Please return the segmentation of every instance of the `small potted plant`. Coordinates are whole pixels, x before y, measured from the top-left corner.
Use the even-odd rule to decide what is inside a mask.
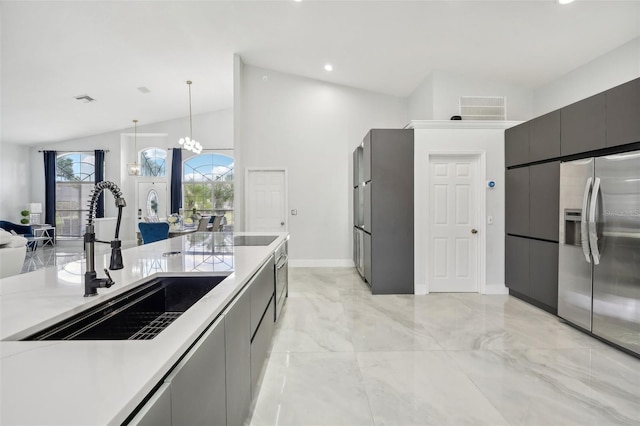
[[[30,213],[30,211],[28,210],[24,210],[22,211],[21,212],[21,216],[23,217],[20,221],[20,223],[24,225],[28,225],[30,221],[29,219]]]

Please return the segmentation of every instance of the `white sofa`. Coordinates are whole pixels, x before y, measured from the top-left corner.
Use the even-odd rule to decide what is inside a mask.
[[[1,229],[0,230],[0,278],[3,278],[19,274],[22,270],[26,254],[27,244],[26,238],[14,235]]]

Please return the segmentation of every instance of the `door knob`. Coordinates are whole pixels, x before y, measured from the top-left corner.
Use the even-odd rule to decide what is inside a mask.
[[[473,234],[477,234],[478,233],[477,229],[472,229],[471,232]]]
[[[281,221],[281,226],[284,226],[285,224],[285,222],[283,221]]]

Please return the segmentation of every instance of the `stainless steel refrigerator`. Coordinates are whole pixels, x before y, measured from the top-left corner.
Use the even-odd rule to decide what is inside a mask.
[[[558,316],[604,339],[640,355],[640,151],[584,159],[561,163],[558,304]]]

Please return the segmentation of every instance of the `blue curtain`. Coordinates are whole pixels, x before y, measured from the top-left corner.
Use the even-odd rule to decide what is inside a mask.
[[[179,213],[179,209],[181,208],[182,196],[182,148],[173,148],[171,172],[171,181],[170,185],[171,197],[171,213]]]
[[[56,163],[57,155],[56,151],[43,151],[44,155],[45,186],[45,223],[55,227],[56,223],[55,217],[56,211]]]
[[[105,150],[95,150],[95,184],[104,180],[105,164]],[[104,192],[102,192],[98,198],[96,214],[96,218],[104,218]]]

